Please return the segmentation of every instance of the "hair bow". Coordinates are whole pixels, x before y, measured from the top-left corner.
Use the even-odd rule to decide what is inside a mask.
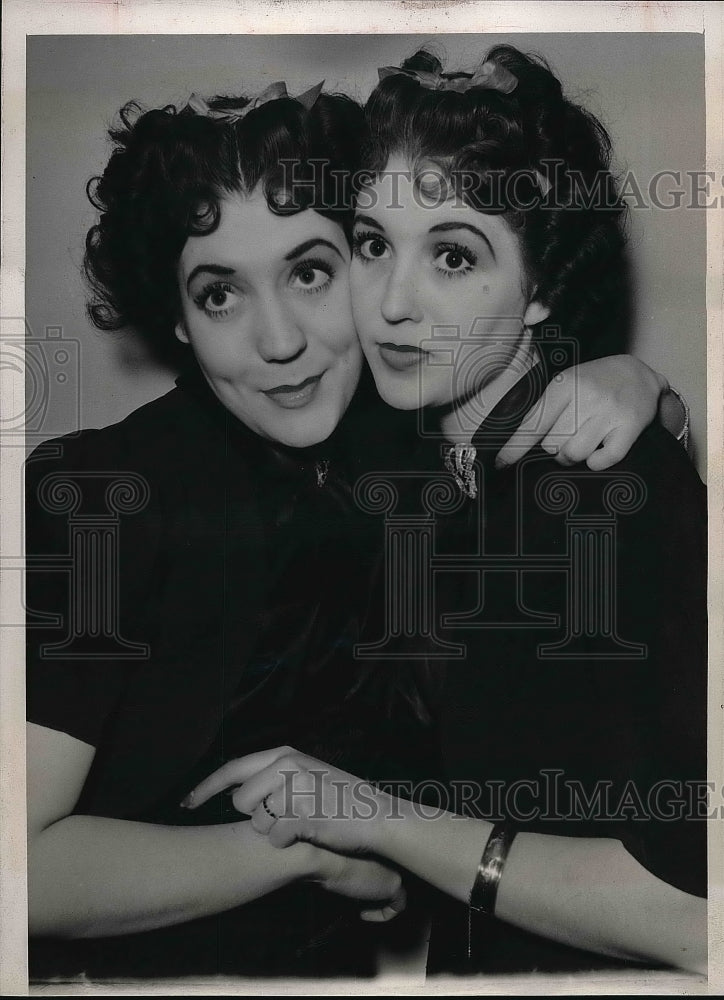
[[[197,114],[230,124],[240,121],[250,112],[270,101],[291,97],[283,81],[277,81],[268,87],[241,109],[212,108],[206,99],[194,93],[190,97],[186,105]],[[324,80],[293,99],[302,104],[307,110],[311,110],[320,94],[324,84]]]
[[[482,61],[470,77],[456,76],[452,78],[439,72],[426,71],[394,67],[384,67],[377,70],[380,81],[389,76],[402,74],[414,79],[423,87],[427,89],[463,93],[474,88],[495,90],[507,94],[511,93],[518,84],[517,78],[504,67],[493,61]]]

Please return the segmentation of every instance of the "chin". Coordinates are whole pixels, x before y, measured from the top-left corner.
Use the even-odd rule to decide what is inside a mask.
[[[301,449],[312,447],[325,441],[332,435],[341,420],[343,413],[332,412],[306,414],[302,419],[298,418],[287,426],[277,427],[275,433],[269,435],[270,439],[288,447]]]
[[[385,403],[395,409],[408,411],[421,409],[431,404],[427,398],[427,393],[421,391],[419,378],[401,379],[391,378],[387,372],[381,373],[372,369],[378,394]]]

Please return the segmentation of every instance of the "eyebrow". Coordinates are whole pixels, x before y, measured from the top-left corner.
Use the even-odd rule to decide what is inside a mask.
[[[471,224],[463,222],[451,222],[453,221],[439,224],[432,227],[429,232],[433,233],[442,232],[449,232],[457,230],[466,230],[471,232],[486,243],[494,260],[496,260],[496,254],[490,241],[484,232],[477,227]]]
[[[338,247],[332,241],[319,237],[310,239],[300,244],[287,253],[284,258],[285,262],[295,260],[316,246],[325,246],[333,251],[344,261],[345,259]]]
[[[325,246],[332,250],[344,261],[344,257],[338,248],[332,242],[320,237],[307,240],[296,246],[285,255],[284,260],[289,262],[297,259],[315,246]],[[187,293],[194,278],[200,273],[207,273],[219,276],[230,276],[236,273],[234,267],[210,263],[203,263],[194,267],[189,275],[186,283]]]
[[[487,246],[494,260],[497,260],[495,252],[489,239],[483,231],[474,225],[468,223],[452,221],[438,224],[429,229],[430,233],[450,232],[458,230],[465,230],[469,231],[484,241]],[[384,227],[372,217],[360,214],[355,216],[354,223],[360,223],[372,227],[381,232],[384,232]]]
[[[192,280],[200,273],[208,273],[221,276],[229,276],[235,273],[234,269],[229,267],[210,263],[202,263],[193,268],[187,279],[186,286],[188,293]]]
[[[363,214],[359,214],[354,216],[354,224],[360,223],[374,228],[381,232],[384,232],[384,227],[373,218]]]

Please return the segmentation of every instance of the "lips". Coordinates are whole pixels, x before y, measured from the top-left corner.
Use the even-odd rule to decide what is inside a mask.
[[[292,409],[307,405],[315,396],[324,373],[307,378],[299,383],[281,385],[269,390],[264,390],[264,395],[282,407]]]
[[[389,342],[379,343],[380,355],[385,364],[397,372],[404,372],[416,368],[428,356],[428,352],[416,347],[408,345],[400,345]]]

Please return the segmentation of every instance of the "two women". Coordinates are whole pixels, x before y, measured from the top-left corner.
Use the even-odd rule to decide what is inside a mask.
[[[356,507],[352,486],[364,472],[405,467],[418,424],[379,403],[362,371],[348,291],[350,190],[331,205],[316,195],[330,177],[356,175],[364,126],[355,104],[343,98],[312,94],[296,100],[274,93],[254,102],[228,101],[124,117],[113,155],[93,196],[102,216],[88,238],[87,269],[98,295],[91,315],[101,328],[132,322],[162,349],[176,343],[190,347],[187,371],[175,390],[112,427],[53,442],[36,452],[28,463],[28,552],[38,557],[28,585],[30,609],[28,705],[30,919],[33,975],[362,974],[373,972],[375,938],[360,933],[359,907],[331,895],[352,896],[372,920],[389,918],[404,906],[399,874],[376,862],[300,843],[281,854],[222,798],[193,811],[181,804],[190,788],[224,762],[282,743],[376,781],[420,780],[438,767],[427,676],[414,668],[360,670],[352,650],[378,627],[380,526]],[[287,190],[280,161],[298,163],[310,183]],[[99,550],[89,526],[95,517],[114,523]],[[70,579],[56,568],[70,556]]]

